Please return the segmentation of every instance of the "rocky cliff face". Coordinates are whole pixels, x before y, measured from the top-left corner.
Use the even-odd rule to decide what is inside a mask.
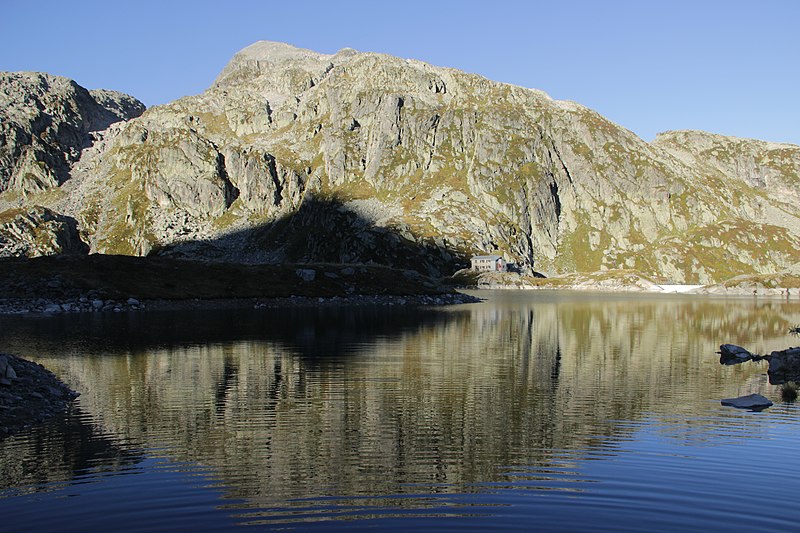
[[[0,213],[0,257],[35,257],[45,255],[72,254],[88,254],[88,247],[80,238],[75,220],[42,207],[33,207],[25,210],[21,209],[10,209]]]
[[[165,253],[249,261],[377,261],[433,273],[448,273],[473,253],[496,251],[525,269],[548,273],[629,268],[677,282],[708,283],[738,274],[776,272],[800,261],[800,222],[796,208],[800,147],[727,138],[700,132],[669,132],[650,144],[577,103],[555,101],[538,91],[493,82],[475,75],[383,55],[343,50],[332,56],[261,41],[239,52],[205,93],[151,109],[137,119],[112,125],[64,176],[47,182],[61,184],[46,200],[49,207],[76,219],[93,252],[132,254]]]
[[[32,72],[0,72],[0,191],[12,190],[24,193],[38,192],[60,185],[69,178],[71,167],[80,157],[81,150],[91,145],[96,135],[113,123],[140,115],[145,109],[142,103],[129,96],[112,91],[88,91],[67,78]]]

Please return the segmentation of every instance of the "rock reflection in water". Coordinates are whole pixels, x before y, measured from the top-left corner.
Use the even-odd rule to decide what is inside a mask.
[[[142,451],[116,441],[93,426],[87,416],[73,406],[65,417],[56,417],[46,424],[19,435],[6,438],[0,447],[0,490],[7,495],[54,490],[89,473],[97,477],[100,473],[119,474],[131,470],[145,457]]]
[[[108,338],[116,331],[139,332],[148,319],[121,329],[111,321],[77,334],[65,326],[56,342],[75,352],[37,358],[82,394],[81,403],[110,434],[162,449],[177,461],[193,461],[213,468],[231,498],[246,498],[255,507],[295,498],[415,493],[421,484],[432,492],[469,492],[491,482],[501,482],[517,467],[547,472],[548,466],[562,469],[596,453],[614,454],[614,445],[630,431],[630,421],[660,413],[687,418],[687,431],[698,438],[690,423],[718,405],[713,400],[747,386],[763,393],[767,386],[758,367],[721,368],[715,357],[721,339],[766,346],[781,343],[788,324],[799,322],[800,312],[796,306],[763,306],[712,300],[580,297],[569,298],[544,295],[534,298],[529,295],[497,296],[491,302],[437,311],[366,309],[262,311],[257,313],[193,314],[175,318],[163,338],[155,326],[133,341]],[[562,481],[578,482],[581,476],[563,474]],[[554,457],[569,457],[568,464],[560,464]],[[47,353],[47,341],[41,341],[40,353]]]

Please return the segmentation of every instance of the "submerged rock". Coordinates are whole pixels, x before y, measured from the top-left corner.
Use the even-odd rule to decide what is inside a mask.
[[[759,394],[752,394],[735,398],[723,399],[721,401],[722,406],[729,406],[744,409],[761,410],[769,407],[773,405],[773,402]]]

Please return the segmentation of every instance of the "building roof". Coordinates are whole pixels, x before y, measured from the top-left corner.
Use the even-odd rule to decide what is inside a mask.
[[[480,255],[476,256],[471,257],[473,260],[480,259],[486,259],[495,260],[502,259],[502,256],[498,255]]]

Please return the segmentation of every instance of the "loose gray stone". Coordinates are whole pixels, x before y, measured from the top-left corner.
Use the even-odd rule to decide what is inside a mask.
[[[304,281],[309,282],[314,280],[316,276],[316,271],[313,269],[296,269],[295,274]]]

